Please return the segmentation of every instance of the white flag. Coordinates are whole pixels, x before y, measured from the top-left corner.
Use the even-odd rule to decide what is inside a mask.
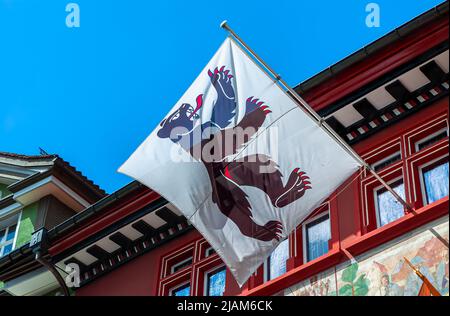
[[[130,176],[159,193],[180,210],[213,247],[227,265],[241,287],[280,242],[284,239],[325,199],[345,180],[361,166],[307,115],[298,106],[231,38],[227,38],[220,48],[198,77],[160,124],[121,167],[119,171]]]

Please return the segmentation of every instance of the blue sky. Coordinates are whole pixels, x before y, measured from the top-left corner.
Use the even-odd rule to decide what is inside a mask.
[[[74,1],[52,0],[0,0],[0,151],[38,155],[38,146],[50,153],[57,153],[110,193],[129,183],[131,179],[115,171],[155,127],[189,86],[225,38],[225,32],[218,27],[224,18],[247,42],[264,59],[293,86],[306,79],[441,2],[432,0],[324,1],[283,0],[269,1],[250,1],[238,0],[216,1],[82,0]],[[365,6],[375,1],[381,9],[381,24],[379,28],[367,28]],[[65,7],[70,2],[76,2],[80,8],[80,28],[68,28],[65,23],[66,16]]]

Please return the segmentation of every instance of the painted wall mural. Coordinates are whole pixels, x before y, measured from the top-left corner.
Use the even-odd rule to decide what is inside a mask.
[[[449,217],[444,217],[357,257],[353,262],[348,261],[300,283],[285,290],[283,295],[294,296],[412,296],[417,295],[422,284],[421,280],[407,264],[403,258],[405,257],[425,275],[442,295],[449,295],[449,251],[443,240],[448,243],[449,237]]]

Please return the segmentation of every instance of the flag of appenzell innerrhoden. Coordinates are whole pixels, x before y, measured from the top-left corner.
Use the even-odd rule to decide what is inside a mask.
[[[313,121],[244,51],[233,39],[227,38],[201,73],[168,114],[120,168],[119,172],[130,176],[154,190],[179,209],[212,246],[227,265],[241,287],[281,241],[287,237],[314,209],[359,168],[359,163]]]

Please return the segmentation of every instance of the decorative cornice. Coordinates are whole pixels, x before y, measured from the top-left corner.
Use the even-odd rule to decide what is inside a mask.
[[[193,227],[185,221],[172,227],[159,230],[154,236],[146,235],[134,241],[126,248],[121,247],[115,252],[105,255],[98,261],[88,266],[83,265],[72,257],[64,262],[66,264],[71,263],[75,263],[79,264],[81,272],[80,281],[80,286],[84,286],[94,280],[116,269],[137,257],[144,254],[181,235],[192,229]]]
[[[354,124],[345,129],[344,136],[348,143],[352,145],[366,138],[380,130],[385,128],[431,104],[444,97],[449,95],[449,80],[447,75],[445,80],[439,84],[431,83],[412,93],[408,97],[406,101],[401,103],[397,101],[378,111],[372,117],[366,118],[361,121]]]

